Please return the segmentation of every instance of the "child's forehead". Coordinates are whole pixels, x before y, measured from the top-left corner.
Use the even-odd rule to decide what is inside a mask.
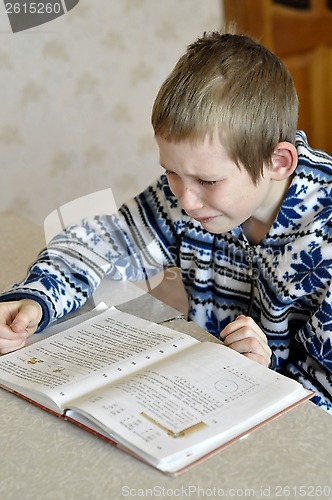
[[[207,136],[203,139],[193,139],[175,140],[171,140],[156,136],[157,141],[161,155],[175,155],[180,157],[190,155],[196,156],[200,158],[207,157],[211,157],[224,158],[228,157],[226,150],[219,140],[219,137],[209,137]]]
[[[161,134],[156,134],[155,137],[158,143],[167,144],[172,145],[180,145],[186,147],[194,147],[199,149],[205,147],[220,144],[220,139],[219,135],[217,131],[212,133],[197,133],[196,134],[194,130],[192,133],[181,134],[181,133],[176,134],[176,133],[168,135]]]
[[[188,140],[180,141],[172,141],[161,138],[156,138],[159,147],[160,155],[160,165],[166,169],[186,171],[188,173],[198,171],[205,175],[216,174],[221,169],[225,172],[233,172],[235,168],[238,172],[238,167],[229,157],[225,149],[222,145],[219,140],[210,140],[192,141]]]

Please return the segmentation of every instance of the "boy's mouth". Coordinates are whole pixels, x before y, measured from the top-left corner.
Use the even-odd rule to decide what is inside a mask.
[[[216,216],[212,216],[208,217],[200,217],[202,218],[193,217],[195,220],[201,223],[206,223],[214,219],[215,217]]]

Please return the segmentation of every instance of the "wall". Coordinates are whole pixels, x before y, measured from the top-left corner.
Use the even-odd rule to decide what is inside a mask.
[[[39,27],[12,34],[2,1],[0,8],[0,56],[1,108],[0,123],[1,179],[0,211],[11,211],[41,225],[50,212],[67,202],[111,186],[118,204],[142,189],[161,172],[150,122],[151,107],[158,88],[188,44],[205,30],[218,29],[223,23],[219,0],[80,0],[77,6],[65,15]]]

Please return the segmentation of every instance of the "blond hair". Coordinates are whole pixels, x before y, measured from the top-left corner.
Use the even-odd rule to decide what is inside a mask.
[[[291,75],[281,60],[267,49],[247,36],[229,33],[212,32],[206,33],[194,43],[189,46],[159,90],[152,111],[152,124],[156,136],[160,136],[172,142],[204,140],[208,135],[211,139],[217,130],[221,142],[230,157],[238,166],[246,169],[255,184],[262,174],[264,163],[270,164],[272,152],[278,143],[284,141],[294,143],[298,116],[298,99]]]

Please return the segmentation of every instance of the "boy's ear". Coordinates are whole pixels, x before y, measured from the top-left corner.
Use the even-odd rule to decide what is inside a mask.
[[[272,166],[270,170],[270,175],[271,179],[276,180],[284,180],[292,175],[297,165],[298,161],[298,156],[297,151],[294,145],[288,142],[281,142],[277,144],[272,155]]]

